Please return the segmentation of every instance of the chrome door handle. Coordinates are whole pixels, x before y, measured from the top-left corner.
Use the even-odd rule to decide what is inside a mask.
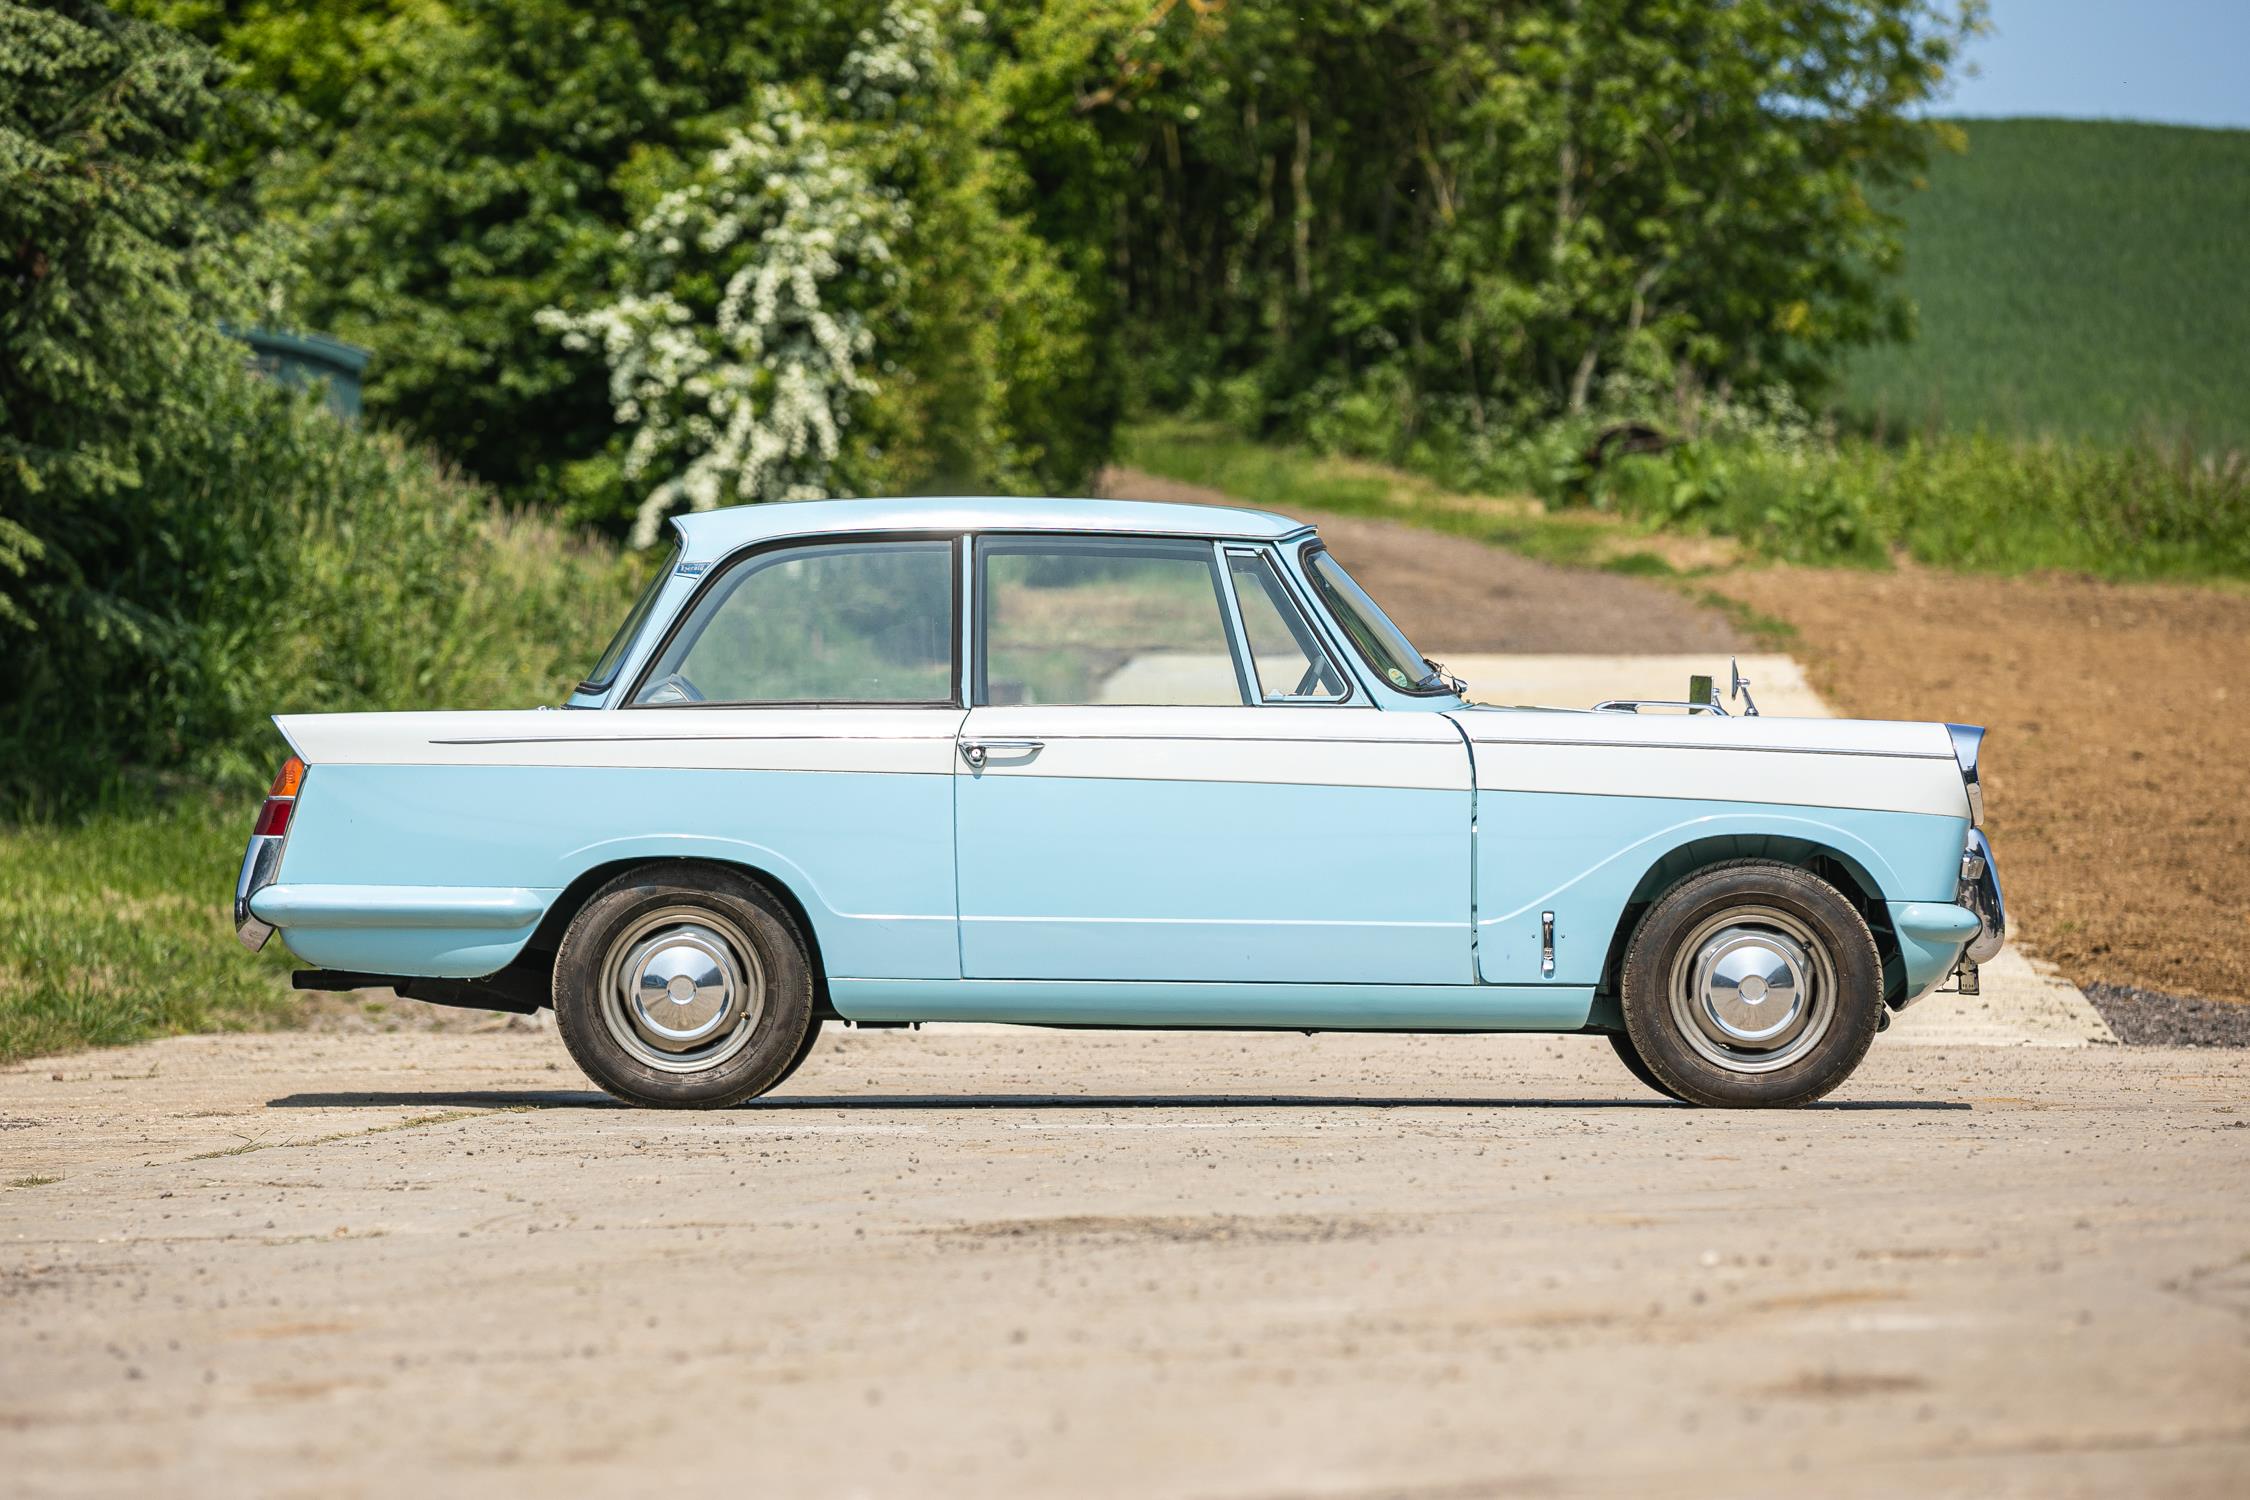
[[[1044,749],[1044,741],[1030,739],[993,739],[989,740],[965,740],[958,743],[959,753],[971,768],[982,769],[992,753],[1033,755]]]

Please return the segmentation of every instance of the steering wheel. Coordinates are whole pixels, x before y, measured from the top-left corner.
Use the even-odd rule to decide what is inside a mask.
[[[641,706],[659,706],[702,703],[706,698],[683,673],[675,672],[661,679],[642,694],[638,701]]]

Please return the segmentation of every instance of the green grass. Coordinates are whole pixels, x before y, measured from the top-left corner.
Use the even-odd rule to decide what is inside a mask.
[[[262,716],[271,711],[510,707],[559,702],[625,612],[639,575],[650,565],[536,520],[473,513],[466,521],[400,508],[353,517],[345,535],[305,540],[302,590],[272,602],[254,654],[230,677],[247,728],[222,757],[206,749],[186,776],[97,761],[109,784],[103,803],[70,796],[0,801],[16,815],[0,824],[0,1061],[172,1034],[285,1027],[301,1013],[285,976],[292,965],[278,939],[254,957],[237,944],[230,921],[233,884],[262,786],[288,750]],[[402,548],[371,543],[369,533],[445,523],[450,551],[419,566],[442,600],[416,602],[386,566]]]
[[[2250,131],[2193,129],[2122,122],[1994,120],[1962,122],[1969,151],[1933,162],[1926,190],[1907,198],[1905,287],[1920,308],[1920,335],[1912,345],[1869,351],[1850,364],[1838,400],[1842,412],[1887,431],[1972,430],[2117,441],[2149,438],[2214,450],[2250,447],[2250,299],[2242,294],[2250,255]]]
[[[231,891],[257,797],[182,793],[160,807],[101,811],[64,822],[0,826],[0,1062],[92,1045],[114,1045],[166,1034],[269,1028],[289,1023],[296,1009],[278,942],[254,957],[236,943],[231,924]]]
[[[1903,555],[1932,566],[1996,573],[2065,569],[2113,579],[2250,580],[2250,461],[2141,444],[2012,440],[1986,435],[1933,437],[1891,446],[1849,437],[1834,445],[1806,440],[1780,447],[1741,438],[1701,441],[1665,455],[1614,462],[1591,481],[1585,503],[1548,505],[1528,497],[1455,492],[1428,478],[1287,444],[1251,441],[1213,424],[1159,419],[1121,431],[1120,461],[1163,476],[1224,491],[1247,503],[1393,519],[1506,547],[1545,561],[1650,576],[1694,575],[1734,563],[1736,552],[1699,552],[1680,538],[1727,538],[1749,557],[1881,569]],[[1771,634],[1773,623],[1745,619],[1744,627]]]

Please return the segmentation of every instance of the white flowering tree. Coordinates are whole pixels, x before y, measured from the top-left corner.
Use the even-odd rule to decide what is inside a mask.
[[[586,313],[546,309],[538,320],[573,349],[598,351],[608,365],[612,413],[629,434],[622,461],[626,482],[645,489],[632,532],[636,546],[653,542],[665,516],[678,510],[832,494],[847,430],[877,390],[878,347],[901,328],[905,274],[896,249],[914,221],[908,196],[886,180],[879,140],[864,122],[891,117],[911,91],[943,81],[945,32],[930,7],[895,3],[877,26],[861,33],[828,97],[813,107],[778,89],[760,94],[755,119],[729,136],[682,185],[664,194],[620,242],[621,284],[615,299]],[[952,20],[974,26],[982,17],[968,10]]]

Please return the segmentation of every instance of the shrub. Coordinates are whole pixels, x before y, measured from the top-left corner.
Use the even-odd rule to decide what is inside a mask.
[[[174,372],[195,393],[204,421],[193,437],[140,461],[139,482],[80,515],[65,569],[35,564],[26,585],[27,622],[0,657],[0,699],[13,707],[0,729],[0,807],[70,806],[145,772],[234,779],[270,772],[275,745],[263,719],[277,711],[387,707],[467,707],[550,699],[592,655],[624,604],[623,567],[613,551],[538,525],[497,519],[487,494],[394,437],[342,424],[315,403],[265,384],[231,362]]]

